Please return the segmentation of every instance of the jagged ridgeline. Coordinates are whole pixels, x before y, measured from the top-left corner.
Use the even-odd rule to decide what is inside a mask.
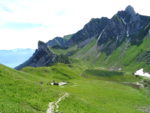
[[[27,66],[37,67],[48,66],[52,65],[59,62],[60,63],[69,63],[69,61],[68,56],[64,55],[57,55],[52,52],[44,42],[40,41],[38,43],[38,48],[35,52],[32,57],[22,64],[16,67],[16,69],[20,69]]]
[[[84,61],[89,63],[93,65],[105,67],[117,70],[121,69],[125,69],[134,70],[141,67],[149,68],[149,64],[150,38],[150,16],[144,16],[139,14],[134,11],[133,7],[129,6],[125,10],[117,12],[111,19],[106,18],[106,17],[91,19],[90,22],[85,25],[82,29],[77,32],[73,34],[62,37],[57,37],[51,40],[46,43],[39,41],[38,45],[38,49],[36,51],[30,59],[24,63],[16,67],[16,69],[20,69],[27,66],[31,66],[35,67],[46,66],[52,65],[59,62],[64,63],[70,63],[70,59],[76,59]]]

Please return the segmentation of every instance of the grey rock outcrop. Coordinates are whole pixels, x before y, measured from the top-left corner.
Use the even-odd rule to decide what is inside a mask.
[[[66,42],[66,45],[69,47],[75,44],[80,44],[81,42],[84,43],[83,41],[87,40],[88,39],[97,37],[101,32],[107,24],[109,20],[108,18],[104,17],[100,18],[99,20],[99,18],[91,19],[89,23],[88,23],[83,27],[84,28],[78,31],[78,32],[74,34],[70,40]]]
[[[134,9],[130,6],[128,6],[125,11],[120,11],[110,19],[110,20],[104,29],[100,36],[98,40],[98,46],[100,50],[100,51],[104,52],[109,55],[110,54],[120,45],[122,44],[122,43],[125,39],[130,40],[131,43],[134,44],[140,44],[144,38],[147,33],[148,33],[147,29],[143,29],[150,23],[150,17],[140,15],[136,13],[135,13]]]
[[[129,13],[129,14],[134,16],[136,14],[133,7],[130,5],[126,7],[125,11]]]
[[[48,46],[55,48],[63,48],[61,49],[65,48],[65,46],[66,40],[61,37],[57,37],[52,40],[49,40],[47,43]]]
[[[64,45],[66,46],[66,48],[74,45],[78,45],[79,49],[83,47],[90,42],[92,38],[97,38],[97,46],[101,52],[105,52],[108,55],[112,53],[115,49],[121,45],[123,41],[127,39],[130,43],[138,45],[138,44],[142,43],[142,41],[148,32],[149,32],[150,26],[146,26],[150,23],[150,17],[146,16],[139,15],[139,14],[135,12],[133,7],[129,5],[126,8],[124,11],[120,11],[116,14],[110,19],[109,19],[105,17],[93,19],[83,27],[84,28],[80,30],[74,34],[70,40],[66,41]]]
[[[125,10],[121,11],[120,11],[116,14],[110,19],[109,19],[105,17],[93,19],[90,20],[82,29],[75,33],[70,36],[66,39],[59,37],[54,38],[54,39],[49,41],[46,43],[39,41],[38,46],[38,48],[31,58],[27,61],[16,68],[16,69],[20,69],[26,66],[31,66],[35,67],[44,66],[48,66],[58,62],[67,63],[69,63],[68,56],[70,56],[77,52],[78,50],[82,48],[93,40],[97,40],[95,45],[94,46],[97,52],[103,52],[107,54],[105,55],[110,55],[116,49],[126,40],[129,44],[134,45],[140,45],[145,37],[145,36],[149,34],[150,30],[150,17],[141,15],[135,12],[132,6],[128,6]],[[67,56],[61,55],[57,55],[52,52],[49,48],[49,46],[53,48],[66,49],[71,47],[75,45],[77,45],[77,49],[75,50],[70,51],[66,54]],[[147,54],[145,55],[149,57],[149,53],[145,53]]]
[[[16,67],[15,69],[19,69],[18,70],[23,68],[27,66],[37,67],[48,66],[53,64],[56,63],[60,62],[65,63],[69,63],[69,60],[67,56],[59,55],[54,54],[48,47],[47,44],[41,41],[39,41],[38,44],[38,48],[35,52],[31,58],[22,64]]]

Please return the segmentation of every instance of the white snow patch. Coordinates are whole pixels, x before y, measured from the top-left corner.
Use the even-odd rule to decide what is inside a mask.
[[[119,38],[117,35],[116,39],[117,37],[117,42]]]
[[[126,33],[127,37],[129,36],[129,32],[128,29]]]
[[[121,18],[122,22],[126,25],[127,24],[123,18]]]
[[[105,29],[103,29],[98,38],[97,41],[98,42],[102,35]]]
[[[135,75],[147,77],[150,77],[150,74],[148,72],[144,72],[143,68],[142,68],[138,70],[133,74]]]

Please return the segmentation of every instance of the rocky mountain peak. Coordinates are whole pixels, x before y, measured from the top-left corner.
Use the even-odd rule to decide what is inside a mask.
[[[67,43],[68,46],[71,46],[75,44],[79,44],[80,42],[84,43],[85,46],[88,41],[86,40],[89,40],[89,42],[91,38],[94,38],[98,36],[105,27],[109,21],[109,19],[105,17],[101,17],[103,18],[94,18],[89,21],[83,28],[84,29],[82,29],[75,33],[72,37]]]
[[[45,50],[47,47],[46,43],[42,42],[43,41],[38,41],[38,49],[41,50]]]
[[[65,49],[69,48],[73,46],[77,46],[77,50],[81,49],[92,41],[92,40],[96,40],[96,44],[95,45],[98,49],[95,51],[99,50],[99,52],[103,52],[107,55],[111,55],[115,49],[116,50],[124,41],[128,41],[131,45],[137,45],[141,44],[144,38],[150,31],[149,32],[150,26],[150,17],[141,15],[135,12],[133,7],[129,5],[126,9],[122,11],[118,11],[111,19],[105,18],[107,17],[97,18],[91,19],[83,28],[75,33],[67,40],[64,38],[60,37],[56,37],[52,40],[51,40],[46,43],[45,43],[41,41],[38,42],[38,48],[32,57],[25,63],[19,67],[19,69],[26,66],[31,66],[35,67],[44,66],[48,66],[53,64],[57,62],[68,62],[68,58],[65,56],[60,56],[54,53],[50,50],[50,48],[61,49]],[[76,50],[74,51],[70,51],[67,53],[71,54],[77,52]]]
[[[120,11],[112,17],[101,34],[99,39],[98,42],[99,47],[101,51],[107,53],[105,54],[110,54],[118,47],[125,41],[123,40],[130,40],[130,43],[133,44],[137,45],[141,43],[143,39],[148,32],[145,28],[147,28],[146,26],[148,25],[150,21],[150,17],[140,15],[135,12],[133,7],[129,5],[124,11]]]
[[[39,41],[38,44],[38,49],[36,49],[35,53],[31,56],[33,57],[30,57],[27,61],[20,65],[14,68],[17,69],[18,69],[18,70],[23,68],[27,66],[38,67],[47,66],[51,65],[55,63],[69,63],[69,60],[67,56],[63,55],[57,55],[52,52],[48,47],[47,43],[45,43],[41,41]]]
[[[130,5],[126,7],[125,11],[131,15],[135,15],[136,13],[134,9],[131,5]]]

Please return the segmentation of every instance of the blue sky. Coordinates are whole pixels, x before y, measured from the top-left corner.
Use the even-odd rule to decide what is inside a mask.
[[[0,3],[0,49],[4,49],[25,48],[36,48],[38,40],[41,40],[46,42],[51,39],[57,36],[61,36],[74,33],[75,32],[82,28],[91,18],[99,18],[103,16],[109,17],[110,18],[119,10],[124,10],[127,5],[131,5],[134,7],[135,11],[141,14],[150,16],[150,13],[149,0],[1,0]]]

